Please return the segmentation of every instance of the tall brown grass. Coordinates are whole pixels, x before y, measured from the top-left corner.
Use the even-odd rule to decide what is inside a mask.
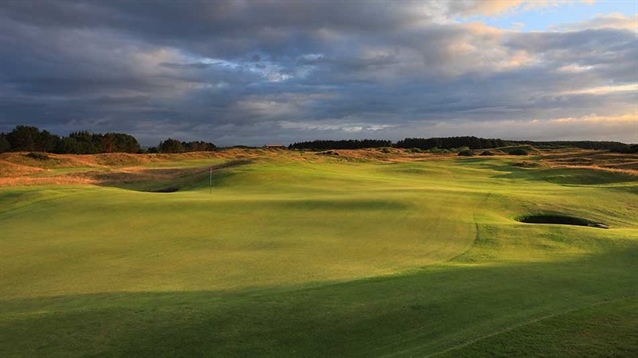
[[[96,185],[114,183],[159,180],[169,180],[206,171],[208,167],[190,168],[172,168],[154,169],[142,167],[156,163],[160,163],[207,159],[222,159],[239,161],[282,158],[288,160],[310,162],[405,162],[422,160],[430,158],[454,157],[455,154],[412,153],[402,149],[390,148],[383,150],[376,149],[336,150],[320,152],[312,152],[277,150],[234,148],[215,152],[197,152],[174,154],[142,154],[110,153],[90,155],[48,154],[49,160],[40,161],[27,157],[25,153],[0,153],[0,186],[43,185],[68,185],[77,184]],[[560,151],[547,151],[536,157],[543,166],[579,168],[617,172],[638,176],[638,155],[581,150],[562,150]],[[72,169],[77,168],[82,171],[59,173],[54,169]]]

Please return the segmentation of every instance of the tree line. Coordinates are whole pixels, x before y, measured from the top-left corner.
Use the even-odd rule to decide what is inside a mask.
[[[111,132],[103,134],[84,131],[71,132],[67,137],[59,136],[32,126],[17,125],[10,133],[0,133],[0,152],[48,152],[62,154],[91,154],[116,152],[133,153],[176,153],[200,151],[213,151],[218,149],[213,143],[202,141],[185,142],[170,138],[160,142],[157,146],[143,150],[136,138],[128,134]],[[473,136],[461,136],[459,137],[406,138],[394,144],[389,140],[372,139],[354,140],[320,140],[296,142],[289,145],[288,149],[315,150],[353,149],[391,147],[426,150],[445,150],[462,148],[466,147],[473,150],[494,148],[517,145],[530,145],[541,148],[575,147],[584,149],[605,150],[624,153],[634,153],[638,150],[638,146],[611,141],[517,141],[481,138]]]
[[[408,138],[398,141],[395,146],[399,148],[418,148],[424,150],[437,149],[449,149],[467,147],[470,149],[485,149],[509,146],[526,145],[531,145],[538,148],[557,148],[574,147],[583,149],[598,150],[606,150],[629,153],[635,145],[630,145],[619,142],[611,141],[529,141],[525,140],[521,141],[509,140],[480,138],[472,136],[462,136],[460,137],[417,138]]]
[[[63,154],[90,154],[116,152],[137,153],[141,152],[142,150],[137,140],[132,136],[127,134],[110,132],[105,134],[95,133],[91,133],[87,131],[80,131],[72,132],[66,137],[62,137],[52,134],[45,130],[40,131],[37,127],[19,125],[8,133],[0,133],[0,152],[17,151],[42,152],[49,152]]]
[[[167,140],[163,141],[156,147],[152,147],[148,149],[148,153],[181,153],[185,152],[206,151],[215,151],[217,148],[213,143],[201,141],[184,142],[169,138]]]
[[[87,154],[110,153],[177,153],[197,151],[212,151],[218,148],[212,143],[200,141],[182,142],[170,138],[164,141],[160,142],[158,146],[143,150],[136,138],[129,134],[109,132],[104,134],[85,131],[72,132],[66,137],[53,134],[45,130],[40,130],[36,127],[30,126],[18,125],[10,133],[0,133],[0,153],[7,152],[45,152],[61,154]]]
[[[574,147],[583,149],[598,150],[609,150],[613,151],[620,150],[630,147],[629,145],[620,142],[610,141],[507,141],[512,145],[532,145],[538,148],[553,148]]]
[[[318,140],[302,142],[296,142],[288,146],[289,149],[302,149],[317,150],[340,149],[357,149],[368,148],[391,147],[393,143],[389,140],[365,139],[361,140]]]
[[[631,145],[624,145],[626,146],[610,149],[611,152],[622,153],[628,154],[631,153],[638,153],[638,144],[635,144]]]
[[[480,149],[502,147],[506,145],[506,141],[499,139],[488,139],[471,136],[463,136],[461,137],[447,137],[425,138],[407,138],[403,140],[399,140],[396,144],[396,148],[417,148],[423,150],[428,150],[436,148],[441,149],[447,149],[467,147],[470,149]]]

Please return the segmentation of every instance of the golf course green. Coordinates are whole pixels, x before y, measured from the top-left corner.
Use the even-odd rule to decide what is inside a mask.
[[[586,357],[638,355],[638,176],[622,172],[546,166],[518,166],[513,156],[466,158],[447,156],[389,161],[284,151],[279,155],[231,158],[165,160],[136,166],[140,169],[163,174],[156,180],[105,181],[99,184],[64,183],[0,186],[0,351],[3,357],[442,357]],[[519,219],[532,215],[557,215],[605,224],[609,229],[572,225],[525,223]],[[54,171],[82,175],[86,167],[65,167],[32,174],[43,180]],[[208,165],[214,165],[210,188]]]

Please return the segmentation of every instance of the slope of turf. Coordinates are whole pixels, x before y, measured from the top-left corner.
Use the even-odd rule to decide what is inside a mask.
[[[638,339],[638,301],[634,297],[615,300],[609,300],[583,308],[540,318],[482,338],[450,349],[437,356],[444,357],[478,357],[482,356],[501,357],[534,357],[540,355],[558,357],[567,356],[590,357],[628,357],[635,356]]]
[[[0,189],[0,246],[0,350],[10,356],[424,356],[440,353],[451,356],[530,355],[594,355],[613,348],[617,357],[638,352],[635,336],[635,315],[625,314],[635,308],[638,280],[635,274],[638,252],[636,181],[629,177],[624,181],[589,180],[581,186],[544,180],[545,170],[514,167],[508,158],[445,159],[403,163],[352,162],[331,158],[313,163],[281,156],[215,171],[213,191],[209,192],[207,172],[180,179],[181,190],[174,193],[146,193],[141,183],[133,189],[82,186],[18,187]],[[544,212],[559,212],[612,225],[610,230],[573,226],[524,224],[515,220],[520,216]],[[565,340],[599,333],[601,338],[589,348],[584,338],[573,351],[562,348]],[[573,327],[597,319],[617,326],[618,335],[605,334],[605,324],[592,325],[587,332]]]

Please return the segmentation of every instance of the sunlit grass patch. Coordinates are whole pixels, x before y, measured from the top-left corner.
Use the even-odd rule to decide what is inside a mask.
[[[638,223],[635,217],[638,182],[631,177],[618,181],[571,185],[546,180],[548,173],[569,176],[588,182],[601,176],[597,170],[513,166],[511,156],[462,158],[440,157],[395,160],[401,153],[345,153],[337,158],[301,152],[271,154],[241,150],[234,154],[178,156],[130,167],[98,167],[86,173],[86,163],[51,171],[71,171],[55,178],[40,178],[35,171],[11,187],[0,187],[0,350],[11,356],[294,356],[425,356],[444,352],[469,356],[494,355],[570,355],[560,347],[564,339],[573,340],[575,356],[596,354],[614,346],[618,354],[633,353],[631,304],[638,282],[634,272],[638,249]],[[582,226],[525,224],[516,220],[531,213],[557,213],[611,225],[609,231]],[[617,336],[602,333],[590,343],[587,338],[606,328],[591,319],[618,326]],[[63,177],[83,179],[88,182],[55,182]],[[179,189],[170,193],[148,192],[171,187]],[[588,332],[573,330],[578,324],[592,327]],[[374,155],[385,155],[382,161],[370,159]],[[209,168],[214,166],[211,188]]]

